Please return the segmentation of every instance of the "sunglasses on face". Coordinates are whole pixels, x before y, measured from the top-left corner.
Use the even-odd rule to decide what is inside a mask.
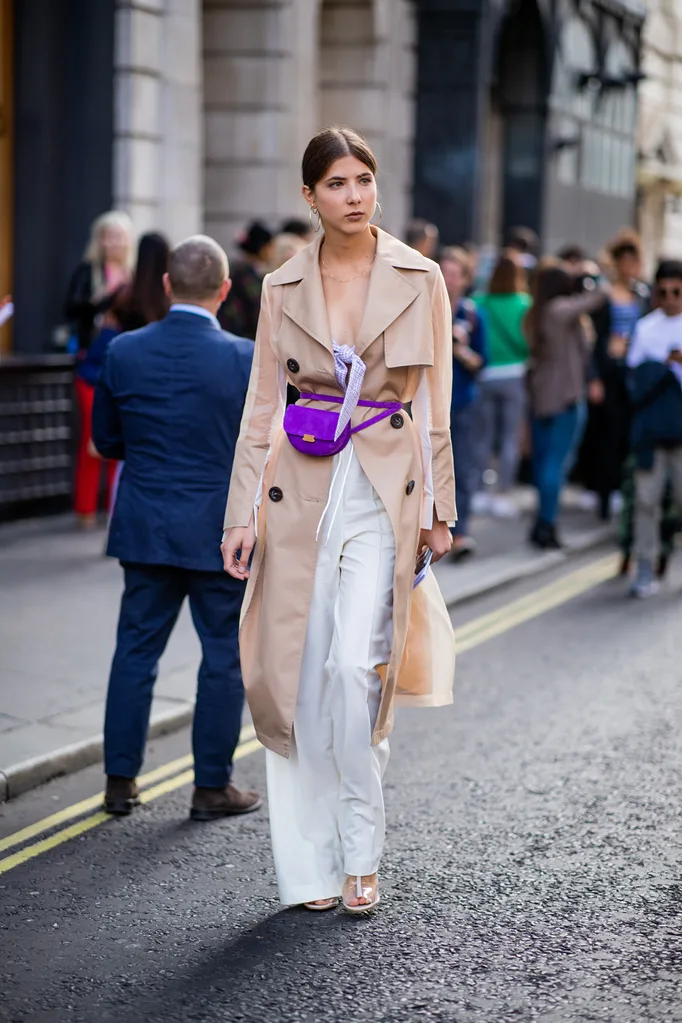
[[[679,299],[682,294],[682,287],[678,286],[672,287],[667,287],[663,286],[658,288],[658,292],[661,299],[665,299],[670,298]]]

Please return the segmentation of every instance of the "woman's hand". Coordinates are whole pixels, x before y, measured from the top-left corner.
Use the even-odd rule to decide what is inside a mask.
[[[229,530],[221,546],[225,571],[237,580],[245,580],[249,578],[248,563],[256,541],[253,515],[248,527],[236,527]]]
[[[458,360],[469,372],[474,373],[478,371],[482,365],[482,358],[470,346],[466,345],[454,344],[453,349],[454,358]]]
[[[422,529],[420,535],[419,550],[424,546],[429,547],[433,553],[432,562],[436,562],[449,552],[452,546],[452,536],[447,523],[435,520],[432,529]]]
[[[589,403],[595,405],[602,404],[605,399],[605,390],[603,382],[599,379],[595,378],[588,383],[587,392]]]

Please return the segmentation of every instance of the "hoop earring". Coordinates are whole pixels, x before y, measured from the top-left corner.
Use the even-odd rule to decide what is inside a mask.
[[[373,216],[376,212],[376,207],[378,207],[379,211],[379,220],[372,226],[378,226],[381,222],[383,215],[383,211],[380,203],[377,200],[375,210]],[[372,223],[372,221],[369,222]]]
[[[310,205],[309,210],[309,220],[311,229],[317,233],[321,227],[321,218],[317,209],[314,205]],[[313,221],[313,214],[317,215],[317,226],[314,226]]]

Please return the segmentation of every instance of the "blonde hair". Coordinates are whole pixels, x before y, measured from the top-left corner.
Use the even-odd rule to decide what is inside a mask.
[[[128,251],[126,259],[126,266],[130,271],[134,264],[133,231],[132,221],[128,215],[121,211],[112,210],[105,213],[96,218],[91,225],[90,238],[84,254],[84,259],[94,265],[102,264],[102,251],[101,240],[103,232],[107,229],[112,227],[120,229],[126,233],[128,240]]]
[[[290,233],[281,233],[274,238],[271,262],[273,269],[278,268],[304,248],[306,247],[307,243],[304,239],[297,235]]]
[[[472,275],[472,261],[470,255],[464,248],[456,246],[449,246],[442,249],[438,259],[439,263],[446,261],[457,263],[465,275],[470,278]]]

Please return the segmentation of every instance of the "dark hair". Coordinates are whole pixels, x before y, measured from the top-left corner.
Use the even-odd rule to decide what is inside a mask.
[[[163,280],[164,274],[168,271],[170,248],[167,239],[159,233],[152,232],[142,235],[139,241],[136,266],[132,282],[119,293],[112,305],[112,311],[124,330],[136,329],[149,323],[163,319],[167,315],[170,302],[164,291]]]
[[[629,256],[636,258],[640,258],[640,251],[636,244],[629,241],[616,244],[609,251],[612,260],[616,261]]]
[[[630,257],[641,258],[641,244],[638,234],[631,228],[627,227],[620,230],[615,237],[610,240],[606,247],[608,255],[611,261],[615,262],[625,257]]]
[[[506,295],[525,291],[525,275],[523,270],[509,255],[501,254],[490,278],[487,290],[489,294]]]
[[[539,330],[540,318],[545,307],[556,298],[569,296],[575,293],[575,280],[574,276],[558,266],[551,265],[539,270],[534,281],[534,301],[525,318],[524,323],[525,331],[532,346],[536,346],[541,339]]]
[[[506,236],[505,248],[511,248],[524,254],[538,255],[540,245],[538,236],[532,229],[522,226],[508,229]]]
[[[439,236],[439,231],[436,225],[420,218],[414,218],[408,222],[405,238],[407,244],[411,247],[428,239],[435,239],[437,243]]]
[[[306,221],[296,218],[292,218],[283,222],[280,233],[283,234],[290,234],[298,237],[305,238],[308,236],[311,230],[310,224]]]
[[[586,254],[584,249],[580,246],[576,244],[567,244],[558,250],[557,254],[557,258],[566,262],[583,262],[586,258]]]
[[[682,261],[671,259],[667,259],[660,262],[656,271],[655,278],[656,283],[666,279],[682,280]]]
[[[274,236],[272,232],[260,221],[252,221],[237,239],[237,243],[239,247],[243,252],[256,256],[273,240]]]
[[[321,180],[335,161],[346,156],[354,156],[369,168],[374,175],[377,171],[377,160],[365,139],[351,128],[339,126],[332,126],[318,132],[308,143],[302,161],[302,178],[304,185],[311,189]]]

